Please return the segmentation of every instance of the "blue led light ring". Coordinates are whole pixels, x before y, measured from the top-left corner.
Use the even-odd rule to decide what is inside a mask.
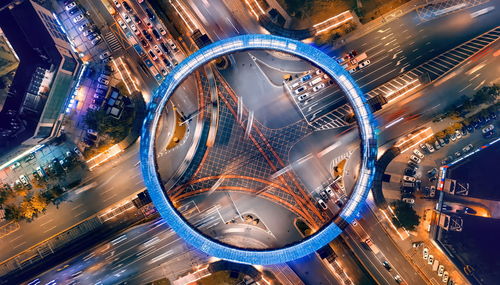
[[[304,256],[317,250],[335,238],[341,233],[341,229],[334,223],[326,225],[316,233],[300,242],[278,249],[256,250],[239,248],[225,244],[204,235],[190,225],[174,207],[164,193],[157,171],[155,156],[154,140],[157,126],[162,110],[175,90],[185,78],[199,67],[212,60],[227,54],[249,49],[260,49],[275,50],[292,54],[314,63],[326,73],[337,81],[341,88],[345,92],[357,118],[362,144],[362,159],[360,174],[353,191],[351,198],[341,212],[340,217],[349,222],[353,220],[366,197],[372,184],[375,168],[375,163],[377,150],[373,116],[360,89],[356,85],[348,73],[334,60],[316,48],[294,40],[271,35],[244,35],[219,41],[201,49],[191,55],[172,70],[158,89],[149,107],[149,112],[144,122],[141,140],[141,166],[146,186],[157,209],[173,230],[188,243],[210,255],[224,259],[244,263],[266,265],[287,262]]]

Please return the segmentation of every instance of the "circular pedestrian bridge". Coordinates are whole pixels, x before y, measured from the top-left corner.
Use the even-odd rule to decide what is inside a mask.
[[[297,259],[314,252],[324,246],[339,235],[342,231],[357,215],[369,192],[375,171],[375,164],[377,153],[375,126],[373,116],[364,96],[360,89],[348,73],[333,59],[313,46],[291,39],[270,35],[254,34],[234,37],[216,42],[205,47],[192,54],[173,69],[161,84],[149,105],[148,113],[144,122],[140,146],[140,155],[142,171],[146,186],[154,204],[162,217],[175,232],[189,244],[207,254],[219,258],[236,262],[262,265],[282,263]],[[247,50],[272,50],[287,53],[308,61],[314,64],[335,81],[346,96],[351,106],[354,111],[361,140],[361,161],[358,176],[349,199],[336,218],[324,225],[313,234],[299,241],[280,248],[264,249],[250,249],[233,246],[208,236],[190,224],[186,219],[176,208],[167,195],[158,173],[156,158],[155,139],[161,114],[175,90],[186,78],[198,68],[213,60],[232,53]]]

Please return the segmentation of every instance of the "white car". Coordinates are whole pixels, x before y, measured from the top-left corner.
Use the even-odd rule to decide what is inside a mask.
[[[124,19],[127,23],[129,23],[133,20],[125,13],[122,14],[122,15]]]
[[[324,83],[320,83],[313,87],[313,91],[316,92],[321,89],[325,87],[325,84]]]
[[[117,8],[121,7],[121,5],[119,1],[115,0],[113,0],[113,2]]]
[[[78,29],[80,32],[83,32],[85,29],[90,27],[91,26],[87,23],[84,24],[79,26]]]
[[[455,131],[456,137],[458,139],[462,138],[462,135],[460,131],[458,130]]]
[[[319,75],[323,73],[322,70],[318,69],[318,71],[317,69],[315,73],[318,75]]]
[[[139,30],[137,28],[135,24],[130,24],[130,28],[136,35],[140,35],[141,34]]]
[[[445,270],[443,274],[442,281],[443,283],[447,283],[449,279],[449,273],[446,271]]]
[[[297,97],[298,101],[301,102],[306,101],[304,100],[308,99],[309,95],[309,93],[304,93],[306,94],[303,94]]]
[[[412,205],[415,204],[415,200],[412,198],[403,198],[402,201],[404,202]]]
[[[127,25],[120,19],[117,20],[119,21],[117,21],[119,25],[120,25],[123,30],[127,29]]]
[[[412,182],[416,182],[416,181],[415,177],[411,177],[411,176],[404,175],[403,178],[404,181]]]
[[[318,202],[319,206],[324,210],[327,210],[328,208],[327,204],[321,199],[319,199]]]
[[[495,127],[491,124],[482,129],[482,133],[485,134],[493,130],[494,128]]]
[[[441,277],[442,275],[443,277],[444,271],[444,265],[439,265],[437,273],[437,275]]]
[[[366,60],[360,63],[359,64],[359,69],[363,68],[365,67],[371,63],[370,60]]]
[[[165,76],[169,73],[164,69],[161,69],[161,73]]]
[[[162,53],[158,45],[156,45],[155,44],[154,49],[157,54],[162,54]]]
[[[335,196],[334,195],[332,188],[329,186],[328,185],[325,189],[325,192],[331,197]]]
[[[412,155],[411,154],[410,159],[416,163],[420,163],[421,161],[422,160],[414,155]]]
[[[474,147],[472,146],[474,145],[470,144],[466,146],[462,149],[464,153],[468,152],[469,151]]]
[[[422,159],[424,158],[424,154],[417,149],[414,149],[413,152],[415,155]]]
[[[84,18],[83,14],[81,14],[73,18],[73,22],[76,23],[77,23],[85,19],[85,16]]]
[[[423,247],[423,259],[426,260],[428,259],[429,255],[429,249],[425,247],[424,249]]]
[[[431,265],[434,263],[434,256],[433,255],[429,255],[428,259],[426,260],[428,260],[428,264]]]
[[[435,151],[434,147],[430,144],[427,143],[425,144],[429,152],[431,153]]]
[[[68,4],[65,6],[66,11],[67,10],[68,11],[75,7],[76,5],[76,3],[74,2],[72,2]]]
[[[159,27],[159,31],[161,35],[165,35],[168,33],[161,27]]]

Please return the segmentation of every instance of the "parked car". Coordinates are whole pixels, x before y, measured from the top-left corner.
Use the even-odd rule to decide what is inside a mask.
[[[441,277],[442,276],[443,276],[445,270],[444,265],[439,265],[437,272],[437,275]]]
[[[494,128],[495,127],[491,124],[482,129],[482,133],[485,134],[493,130]]]
[[[313,87],[313,91],[316,92],[325,87],[325,84],[324,83],[320,83]]]
[[[76,23],[77,23],[85,19],[84,15],[82,14],[79,15],[73,18],[73,22]]]
[[[303,94],[297,97],[297,98],[299,102],[302,102],[308,99],[309,97],[309,93],[304,93],[306,94]]]
[[[68,14],[69,12],[69,15],[74,15],[79,12],[81,11],[76,7],[74,8],[70,10],[69,10]]]
[[[413,205],[415,202],[416,201],[412,198],[403,198],[402,201],[409,204]]]
[[[416,163],[420,163],[421,161],[422,160],[414,155],[411,155],[410,158],[410,160],[414,161]]]
[[[412,176],[416,174],[416,171],[412,168],[407,167],[406,169],[405,167],[404,173],[405,175]]]
[[[421,159],[425,158],[424,157],[424,154],[417,149],[415,149],[414,148],[413,153]]]
[[[306,90],[307,88],[306,86],[302,86],[298,88],[294,91],[296,95],[297,94],[298,95]]]
[[[312,78],[312,75],[308,74],[304,76],[299,80],[302,82],[306,82]]]
[[[75,2],[71,2],[65,6],[65,9],[68,11],[75,7],[76,7],[77,4]]]
[[[360,63],[359,62],[358,68],[360,69],[365,67],[371,63],[370,60],[366,60],[364,61]]]
[[[168,33],[161,27],[159,27],[159,31],[161,35],[165,35]]]
[[[318,203],[321,208],[321,209],[326,210],[328,209],[328,207],[326,203],[321,199],[318,199]]]
[[[416,182],[416,178],[414,177],[404,175],[403,178],[404,181],[412,182]]]
[[[127,25],[120,19],[117,20],[119,21],[117,21],[119,25],[120,25],[123,30],[127,29]]]

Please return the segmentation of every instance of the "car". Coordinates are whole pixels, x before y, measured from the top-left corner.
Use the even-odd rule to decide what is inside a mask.
[[[93,33],[89,33],[91,34],[87,35],[87,39],[90,40],[91,40],[95,39],[98,35],[99,34]]]
[[[450,142],[449,136],[445,136],[443,139],[446,144],[449,144]]]
[[[69,15],[73,15],[81,11],[76,7],[74,8],[70,10],[69,10],[68,14],[69,12]]]
[[[451,141],[455,142],[457,138],[455,133],[450,136]]]
[[[117,0],[113,0],[114,5],[118,8],[122,7],[121,6],[120,2]]]
[[[165,44],[166,43],[161,42],[163,43],[160,43],[160,45],[163,51],[164,52],[168,54],[170,53],[169,49],[168,48]]]
[[[433,255],[429,254],[428,258],[427,260],[429,265],[432,265],[433,264],[435,259]]]
[[[412,168],[407,167],[407,168],[404,169],[404,175],[412,176],[416,174],[416,171]]]
[[[91,29],[87,30],[86,29],[83,33],[84,36],[87,36],[91,34],[92,32],[93,34],[93,30]]]
[[[151,29],[153,27],[152,23],[146,20],[144,20],[144,24],[145,23],[147,27]]]
[[[161,69],[161,73],[165,76],[169,73],[164,69]]]
[[[323,199],[324,201],[328,201],[329,197],[324,191],[320,191],[319,194],[322,200]]]
[[[149,19],[152,21],[156,18],[154,14],[149,8],[146,8],[145,11]]]
[[[158,28],[158,29],[161,35],[165,35],[168,33],[161,27]]]
[[[75,7],[76,7],[77,3],[76,5],[76,2],[71,2],[65,6],[65,9],[68,11]]]
[[[413,161],[411,160],[408,161],[408,166],[413,167],[411,168],[418,169],[419,167],[419,165]]]
[[[449,279],[449,273],[446,271],[443,272],[442,281],[443,283],[447,283]]]
[[[130,24],[130,28],[138,37],[140,34],[140,32],[137,28],[135,24]]]
[[[429,152],[431,153],[435,151],[434,147],[430,144],[427,143],[425,144]]]
[[[388,261],[383,261],[382,264],[384,267],[385,268],[389,271],[391,271],[392,268]]]
[[[175,44],[172,39],[169,38],[166,40],[169,45],[172,49],[173,51],[177,51],[178,50],[176,45]]]
[[[83,156],[83,155],[79,149],[77,148],[79,147],[74,147],[73,149],[73,153],[74,151],[77,155],[82,156]]]
[[[93,45],[97,45],[101,40],[101,37],[99,36],[98,35],[95,39],[91,40],[91,42]]]
[[[415,155],[422,159],[424,158],[424,154],[417,149],[414,149],[413,152]]]
[[[33,153],[31,153],[25,157],[24,162],[26,163],[36,158],[35,154]]]
[[[309,98],[309,93],[304,93],[306,94],[303,94],[297,97],[298,101],[301,102],[302,102]]]
[[[321,199],[318,199],[318,205],[322,208],[320,209],[327,210],[328,208],[328,207],[326,203]]]
[[[298,95],[307,89],[307,88],[306,86],[302,86],[298,88],[294,91],[296,95],[297,94]]]
[[[81,25],[78,27],[78,29],[81,33],[82,32],[86,29],[90,27],[90,24],[88,23],[86,23]]]
[[[161,35],[160,34],[156,29],[152,29],[152,32],[156,39],[159,40],[161,39]]]
[[[313,87],[313,91],[316,92],[321,89],[325,87],[325,84],[324,83],[320,83]]]
[[[22,175],[18,177],[20,178],[19,179],[24,186],[26,186],[30,184],[29,181],[28,177],[26,175]]]
[[[13,170],[19,167],[20,166],[20,162],[17,162],[17,161],[13,163],[10,167],[11,170]]]
[[[444,265],[439,265],[437,272],[437,275],[441,277],[442,276],[443,276],[445,270]]]
[[[105,85],[109,85],[109,80],[103,79],[105,78],[98,78],[98,82]]]
[[[461,155],[461,153],[462,152],[458,151],[454,153],[456,157],[460,157]]]
[[[442,147],[441,146],[438,141],[435,141],[434,144],[435,149],[438,150]]]
[[[127,25],[120,19],[117,20],[117,21],[119,25],[120,25],[123,30],[127,29]]]
[[[413,182],[417,181],[416,180],[416,178],[414,177],[404,175],[403,178],[404,181]]]
[[[399,284],[403,283],[404,281],[401,277],[400,275],[396,275],[394,278],[395,281]]]
[[[420,163],[421,161],[422,160],[414,155],[411,155],[410,158],[410,160],[414,161],[416,163]]]
[[[429,249],[425,247],[423,249],[423,259],[426,260],[428,259],[429,255]]]
[[[162,53],[158,45],[156,45],[153,47],[156,53],[158,54],[162,54]]]
[[[158,58],[151,49],[150,51],[149,49],[149,55],[150,55],[152,59],[156,61]]]
[[[360,63],[359,64],[358,66],[360,69],[365,67],[371,63],[370,60],[366,60]]]
[[[328,186],[324,188],[326,189],[324,190],[326,194],[328,194],[329,197],[334,197],[334,193],[331,187],[332,186]]]
[[[84,15],[82,14],[79,15],[73,18],[73,22],[76,23],[77,23],[85,19]]]
[[[142,46],[144,47],[148,47],[149,45],[149,43],[143,38],[142,37],[140,41]]]
[[[434,168],[430,170],[427,172],[427,176],[430,177],[428,178],[435,177],[437,173],[437,168]]]
[[[172,65],[168,59],[167,58],[163,58],[162,61],[164,62],[167,67],[171,68],[172,66]]]
[[[142,21],[138,16],[134,14],[133,16],[132,14],[132,17],[135,23],[137,24],[141,24],[142,22]]]
[[[153,42],[153,39],[149,33],[145,35],[145,37],[149,42]]]
[[[482,129],[482,133],[485,134],[493,130],[494,128],[495,127],[491,124]]]
[[[98,56],[100,57],[98,58],[103,59],[110,57],[112,55],[108,52],[110,51],[106,51],[102,53]]]
[[[122,14],[124,20],[125,20],[126,23],[129,23],[133,20],[129,17],[131,16],[129,16],[125,13]]]
[[[462,149],[464,153],[469,151],[473,149],[473,145],[471,144],[469,144]]]
[[[430,191],[429,196],[431,197],[435,197],[436,193],[436,189],[435,186],[431,186],[430,189]]]
[[[460,131],[462,136],[466,136],[468,134],[467,129],[465,126],[463,126]]]
[[[416,201],[412,198],[403,198],[402,201],[409,204],[413,205],[415,202]]]
[[[470,124],[466,126],[467,131],[470,133],[474,132],[474,128],[475,129],[473,125],[471,124]]]
[[[299,80],[302,82],[306,82],[312,78],[312,75],[310,74],[308,74],[304,76]]]
[[[125,9],[130,13],[134,12],[133,11],[130,5],[125,1],[123,1],[122,4]]]

